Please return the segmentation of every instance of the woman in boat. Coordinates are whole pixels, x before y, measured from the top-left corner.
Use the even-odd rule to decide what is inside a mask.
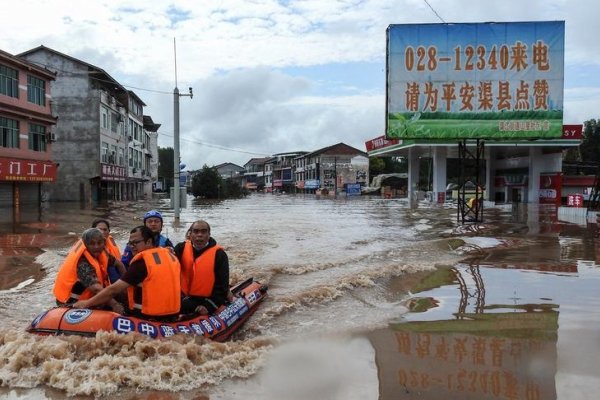
[[[100,218],[93,221],[91,226],[94,228],[98,228],[104,234],[105,240],[105,247],[107,252],[112,255],[117,259],[118,263],[114,266],[108,266],[108,275],[110,283],[114,282],[125,272],[125,268],[120,260],[121,256],[121,252],[113,237],[110,234],[110,225],[107,219]]]
[[[107,271],[109,266],[114,266],[119,261],[105,250],[105,236],[99,228],[88,228],[82,234],[81,239],[74,244],[58,272],[53,290],[58,305],[72,304],[78,300],[90,298],[109,284]],[[124,307],[114,300],[107,304],[116,312],[122,312]]]

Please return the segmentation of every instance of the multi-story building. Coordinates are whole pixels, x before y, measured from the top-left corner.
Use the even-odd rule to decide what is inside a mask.
[[[152,173],[157,152],[149,146],[156,146],[156,140],[151,139],[151,133],[157,134],[158,124],[145,125],[143,111],[144,103],[135,93],[125,88],[103,69],[44,46],[40,46],[20,54],[22,58],[56,72],[56,80],[52,83],[53,101],[53,111],[59,118],[56,128],[56,141],[53,147],[55,159],[60,165],[57,176],[57,184],[46,187],[50,201],[80,201],[88,203],[109,200],[137,200],[151,193],[151,182],[157,179]]]
[[[336,194],[346,190],[348,184],[365,186],[369,181],[369,161],[366,153],[343,143],[339,143],[300,156],[295,158],[294,182],[298,190],[305,193],[314,193],[320,189]]]
[[[158,167],[159,163],[158,152],[158,130],[162,124],[156,124],[150,116],[144,115],[143,118],[143,127],[148,139],[148,146],[145,148],[144,157],[146,161],[146,172],[145,176],[151,178],[152,182],[156,182],[158,175]],[[152,185],[144,185],[144,195],[151,198],[153,189]]]
[[[253,158],[248,161],[244,166],[245,171],[244,176],[242,180],[242,185],[245,189],[252,190],[263,190],[265,185],[264,171],[265,163],[272,158],[270,156],[265,158]]]
[[[245,170],[244,168],[238,165],[233,163],[228,162],[224,163],[214,166],[217,171],[222,179],[233,179],[242,175]]]
[[[53,159],[53,147],[56,119],[52,114],[51,82],[56,78],[55,73],[0,50],[0,208],[9,208],[18,209],[21,205],[38,204],[43,200],[42,187],[44,183],[55,184],[58,166]],[[9,216],[13,213],[0,212],[4,216]]]
[[[294,173],[296,168],[295,161],[297,158],[309,153],[306,151],[298,151],[294,152],[290,152],[274,154],[273,157],[274,158],[272,174],[272,187],[274,192],[285,192],[290,193],[295,192],[296,186]]]

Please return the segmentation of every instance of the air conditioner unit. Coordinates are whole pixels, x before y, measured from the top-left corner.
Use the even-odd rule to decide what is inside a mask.
[[[132,135],[128,136],[128,139],[130,142],[133,141],[133,137],[131,136]]]
[[[134,174],[137,173],[137,169],[135,168],[134,167],[132,171]]]
[[[54,142],[56,141],[56,137],[55,133],[51,132],[47,132],[46,135],[47,142]]]

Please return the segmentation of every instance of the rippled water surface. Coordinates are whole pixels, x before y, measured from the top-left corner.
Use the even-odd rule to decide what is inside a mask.
[[[177,225],[167,202],[158,200],[144,204],[117,204],[93,210],[57,204],[41,210],[26,210],[17,218],[7,219],[0,227],[0,396],[13,399],[36,398],[52,399],[102,397],[186,399],[390,399],[406,398],[517,399],[586,399],[594,389],[600,389],[600,310],[598,248],[595,227],[557,221],[552,212],[518,209],[487,209],[483,224],[458,226],[454,209],[425,206],[410,209],[405,201],[370,198],[318,198],[313,196],[255,195],[239,200],[200,202],[190,199]],[[113,235],[122,248],[132,227],[140,223],[143,213],[155,206],[165,215],[164,231],[174,243],[181,241],[190,223],[199,218],[211,223],[213,237],[224,246],[230,258],[232,284],[251,276],[269,285],[269,296],[250,320],[229,342],[220,344],[185,336],[167,340],[153,340],[138,336],[101,333],[95,338],[65,337],[37,337],[23,332],[30,320],[54,303],[50,292],[59,266],[69,247],[96,216],[111,220]]]

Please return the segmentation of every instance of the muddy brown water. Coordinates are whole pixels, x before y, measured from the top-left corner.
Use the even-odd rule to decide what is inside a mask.
[[[0,397],[10,399],[120,398],[137,399],[442,399],[587,399],[600,385],[600,307],[597,227],[558,221],[551,211],[503,208],[487,209],[483,224],[458,226],[455,208],[430,208],[424,203],[411,210],[405,201],[364,197],[336,199],[286,195],[253,195],[241,200],[206,202],[188,199],[188,208],[182,209],[180,223],[175,223],[167,200],[109,205],[91,210],[71,205],[54,205],[23,211],[17,218],[4,214],[0,227]],[[165,232],[173,242],[181,241],[190,223],[201,218],[211,223],[213,237],[226,248],[230,258],[232,284],[251,276],[269,285],[269,297],[245,326],[230,341],[220,344],[182,335],[171,340],[153,340],[138,336],[101,333],[94,338],[68,337],[38,337],[23,332],[30,320],[54,303],[51,292],[57,269],[71,245],[96,216],[110,219],[113,235],[122,248],[130,231],[149,208],[159,208],[165,216]]]

